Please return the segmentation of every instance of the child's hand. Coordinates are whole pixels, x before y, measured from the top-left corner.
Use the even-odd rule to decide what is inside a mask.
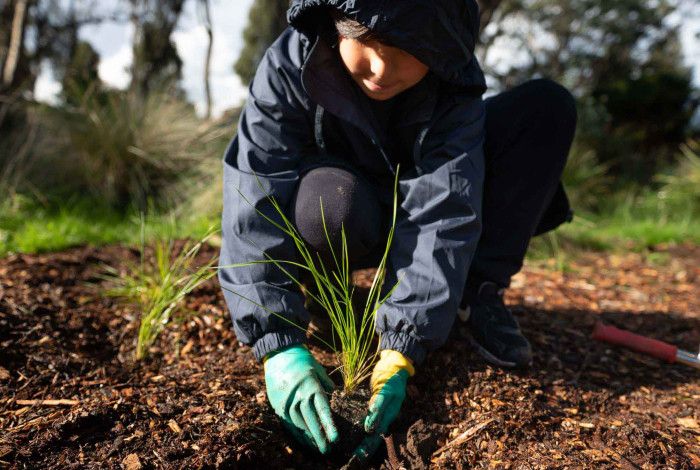
[[[372,396],[369,403],[369,408],[365,423],[365,431],[371,434],[361,444],[354,453],[362,459],[366,459],[374,453],[381,443],[382,435],[386,434],[390,425],[397,417],[406,394],[407,379],[416,373],[410,360],[397,351],[385,350],[380,353],[380,359],[375,366],[371,379]]]
[[[327,453],[331,444],[337,441],[338,433],[334,425],[326,392],[330,393],[335,387],[323,368],[315,359],[305,346],[296,345],[270,355],[264,362],[266,387],[268,398],[275,412],[298,441],[316,448],[322,453]]]

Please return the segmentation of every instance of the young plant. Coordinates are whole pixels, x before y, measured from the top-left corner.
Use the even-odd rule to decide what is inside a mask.
[[[187,295],[207,280],[215,275],[216,257],[203,266],[194,269],[195,259],[204,244],[214,235],[215,231],[211,228],[204,237],[195,243],[187,242],[175,255],[174,250],[174,240],[170,237],[160,238],[155,241],[153,248],[153,259],[149,260],[146,256],[145,229],[142,223],[140,262],[132,264],[124,274],[112,266],[105,266],[106,274],[103,278],[109,282],[110,287],[103,292],[109,296],[123,298],[138,305],[141,313],[136,350],[136,359],[140,360],[146,357],[151,346],[173,316],[184,312],[184,300]]]
[[[272,259],[268,254],[261,250],[266,259],[220,267],[225,268],[245,267],[261,263],[272,263],[300,288],[305,290],[312,301],[317,302],[328,315],[333,328],[333,338],[331,344],[321,338],[316,338],[336,353],[345,391],[349,394],[365,379],[371,374],[371,367],[380,351],[372,349],[377,311],[388,299],[398,284],[394,285],[383,297],[381,293],[386,276],[386,266],[396,224],[398,173],[394,183],[394,192],[392,220],[383,255],[373,279],[366,302],[360,313],[356,312],[353,300],[355,290],[352,284],[350,265],[345,227],[341,227],[341,241],[340,254],[334,248],[326,225],[322,198],[320,202],[322,223],[334,266],[330,267],[326,266],[320,255],[309,249],[294,225],[285,214],[280,205],[272,195],[266,196],[283,222],[280,224],[256,209],[261,216],[291,238],[302,261]],[[311,275],[314,289],[305,288],[299,279],[289,271],[288,266],[293,266]],[[278,313],[274,312],[234,291],[230,291],[261,308],[270,314],[275,315],[305,331],[305,328],[293,323]],[[252,204],[239,190],[240,195],[247,203]]]

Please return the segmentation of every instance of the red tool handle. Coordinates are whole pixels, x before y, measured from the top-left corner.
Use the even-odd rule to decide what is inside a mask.
[[[642,336],[611,326],[609,326],[599,321],[595,325],[592,338],[599,341],[603,341],[625,347],[641,353],[649,355],[666,361],[672,363],[676,361],[677,353],[678,348],[665,342]]]

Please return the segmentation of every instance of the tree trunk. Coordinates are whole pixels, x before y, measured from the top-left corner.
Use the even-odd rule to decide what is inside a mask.
[[[204,73],[204,83],[206,102],[206,118],[210,120],[212,112],[212,98],[210,78],[210,73],[212,54],[214,41],[213,36],[213,29],[211,21],[211,16],[209,0],[201,0],[201,3],[203,11],[203,20],[208,36],[208,45],[206,55]]]
[[[11,10],[11,5],[8,1],[0,6],[0,72],[4,71],[4,66],[9,46],[10,34],[13,13]]]
[[[2,80],[3,88],[9,88],[13,83],[15,78],[15,74],[22,52],[28,0],[16,0],[9,45],[6,59],[4,64]]]

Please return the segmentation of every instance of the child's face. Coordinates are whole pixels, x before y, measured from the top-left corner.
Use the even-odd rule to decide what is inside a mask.
[[[369,98],[381,101],[389,99],[410,88],[422,80],[428,72],[429,68],[413,56],[401,49],[385,45],[377,41],[370,41],[364,42],[339,36],[339,51],[342,59],[350,75]]]

